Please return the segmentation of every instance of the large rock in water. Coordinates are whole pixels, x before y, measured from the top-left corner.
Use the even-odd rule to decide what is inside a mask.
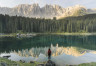
[[[50,60],[49,59],[45,65],[46,66],[56,66],[56,64]]]

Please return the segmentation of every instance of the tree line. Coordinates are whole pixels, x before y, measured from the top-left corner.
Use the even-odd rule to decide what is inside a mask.
[[[34,33],[32,32],[39,33],[46,33],[44,32],[48,33],[63,32],[70,32],[68,33],[77,32],[96,32],[96,14],[91,14],[82,16],[72,17],[68,17],[60,19],[57,20],[55,17],[52,19],[46,19],[42,18],[44,19],[36,18],[32,18],[17,16],[12,16],[4,15],[0,14],[0,33],[16,33],[20,31],[24,32],[25,33]]]

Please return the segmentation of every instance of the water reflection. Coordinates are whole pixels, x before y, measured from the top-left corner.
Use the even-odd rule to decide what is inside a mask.
[[[96,62],[95,58],[96,60],[96,51],[94,50],[90,50],[76,47],[70,46],[72,47],[62,47],[64,46],[60,47],[59,48],[58,44],[55,46],[54,47],[51,43],[52,56],[51,60],[55,62],[57,65],[62,66],[67,65],[65,64],[71,65],[83,63]],[[49,47],[40,47],[38,48],[37,46],[36,48],[32,48],[28,50],[29,49],[24,49],[20,51],[21,50],[15,51],[16,50],[9,52],[11,53],[1,53],[0,57],[7,56],[5,55],[10,55],[12,56],[8,59],[14,60],[12,61],[17,61],[24,60],[26,62],[34,61],[41,62],[46,62],[48,60],[47,56],[47,52]]]
[[[86,36],[72,36],[58,35],[39,35],[32,37],[28,38],[24,37],[26,38],[20,38],[20,39],[13,37],[4,37],[0,38],[0,53],[5,52],[5,51],[8,52],[15,50],[18,51],[18,50],[27,49],[31,49],[33,47],[50,47],[51,43],[54,45],[56,45],[58,42],[59,46],[63,47],[61,46],[66,47],[71,47],[72,46],[86,49],[95,50],[96,50],[96,36],[95,35],[93,36],[94,35]]]
[[[53,46],[51,43],[51,47],[50,47],[52,52],[52,56],[58,56],[62,54],[64,54],[74,56],[76,57],[84,55],[86,53],[94,53],[95,55],[96,51],[92,50],[85,49],[77,47],[71,47],[73,46],[69,47],[65,47],[61,46],[63,47],[58,47],[58,43],[56,46]],[[41,54],[43,54],[47,56],[47,52],[49,47],[37,47],[39,48],[35,47],[37,48],[32,48],[28,50],[29,49],[23,49],[20,51],[21,50],[15,51],[16,50],[9,52],[11,53],[15,53],[19,55],[20,56],[27,57],[32,56],[33,57],[37,57]]]
[[[85,63],[92,62],[96,62],[96,38],[95,34],[93,37],[93,35],[87,36],[72,36],[72,35],[70,36],[66,35],[68,36],[62,35],[39,35],[32,37],[28,38],[24,37],[25,38],[19,38],[19,39],[15,37],[4,37],[0,38],[0,55],[1,57],[5,55],[11,55],[11,58],[8,58],[15,61],[18,61],[22,59],[26,61],[27,62],[32,61],[30,60],[42,62],[44,61],[44,62],[48,60],[47,57],[47,51],[49,47],[51,47],[52,53],[52,60],[58,64],[62,64],[60,65],[63,66],[65,64],[72,64],[70,65],[74,64]]]

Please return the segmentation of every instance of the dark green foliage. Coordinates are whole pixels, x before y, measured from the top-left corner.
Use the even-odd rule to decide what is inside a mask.
[[[43,19],[37,18],[39,19],[34,18],[30,18],[18,16],[14,16],[2,15],[1,13],[0,18],[0,33],[15,33],[19,31],[21,31],[25,33],[27,32],[32,33],[30,32],[42,33],[46,32],[50,33],[55,32],[71,32],[69,33],[74,32],[96,32],[96,14],[91,14],[82,16],[74,17],[69,17],[57,20],[56,21],[56,17],[53,18],[55,19]]]

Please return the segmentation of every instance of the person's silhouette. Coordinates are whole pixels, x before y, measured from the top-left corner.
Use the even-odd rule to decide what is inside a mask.
[[[48,52],[48,58],[50,61],[51,57],[51,51],[49,47]]]

